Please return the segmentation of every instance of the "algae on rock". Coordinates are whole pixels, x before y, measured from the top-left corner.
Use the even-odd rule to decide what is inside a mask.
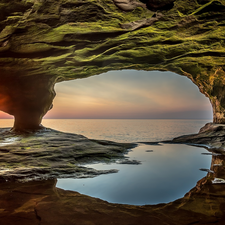
[[[14,128],[18,130],[29,129],[38,129],[44,114],[50,109],[55,96],[54,85],[57,82],[97,75],[107,71],[126,69],[171,71],[188,77],[198,86],[200,91],[210,99],[213,109],[215,123],[225,123],[225,77],[225,42],[225,0],[172,0],[168,6],[160,0],[148,1],[129,0],[125,1],[127,5],[136,6],[128,10],[121,6],[121,0],[87,0],[83,1],[71,0],[49,0],[45,1],[33,0],[16,0],[13,4],[4,0],[0,0],[0,6],[0,70],[0,109],[15,116],[15,123]],[[30,120],[26,121],[29,116]]]

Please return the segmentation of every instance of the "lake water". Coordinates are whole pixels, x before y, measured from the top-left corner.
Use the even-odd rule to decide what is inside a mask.
[[[201,148],[179,144],[167,144],[153,145],[139,144],[136,148],[132,149],[126,156],[136,160],[141,161],[141,165],[134,165],[118,164],[114,163],[108,164],[99,163],[85,166],[91,167],[97,169],[119,169],[118,173],[103,175],[94,178],[76,179],[58,179],[57,187],[75,191],[105,200],[110,202],[117,203],[140,205],[149,204],[166,203],[182,197],[191,189],[196,185],[197,181],[205,176],[207,173],[199,170],[203,168],[209,169],[211,162],[211,156],[201,154],[208,152],[203,148]],[[78,120],[55,120],[43,120],[43,125],[66,132],[81,134],[94,139],[103,139],[120,142],[151,142],[167,140],[185,134],[196,133],[206,123],[211,121],[203,120],[93,120],[88,119]],[[12,126],[12,120],[0,120],[0,127],[5,127]]]
[[[43,121],[43,125],[54,129],[59,130],[66,132],[81,134],[89,138],[94,139],[104,139],[119,142],[146,142],[167,140],[179,136],[186,134],[197,133],[202,126],[211,121],[205,120],[169,120],[163,119],[159,120],[149,119],[88,119],[45,119]]]
[[[103,175],[94,178],[76,179],[58,179],[57,186],[63,189],[77,191],[83,194],[90,195],[94,197],[100,198],[109,202],[137,205],[153,204],[162,203],[166,203],[182,197],[191,189],[195,186],[198,180],[204,177],[206,173],[199,170],[201,168],[210,169],[211,157],[212,156],[200,154],[208,151],[195,147],[185,145],[167,144],[156,146],[140,145],[131,151],[128,155],[131,159],[140,160],[142,164],[138,165],[104,164],[100,163],[93,165],[86,165],[96,169],[119,169],[118,173]],[[153,150],[153,152],[145,152],[148,150]]]
[[[44,119],[42,124],[47,127],[65,132],[81,134],[89,138],[94,139],[104,139],[119,142],[148,142],[161,141],[171,139],[175,137],[187,134],[196,133],[207,123],[212,121],[206,120],[189,120],[155,119]],[[13,119],[0,119],[0,127],[13,127]]]

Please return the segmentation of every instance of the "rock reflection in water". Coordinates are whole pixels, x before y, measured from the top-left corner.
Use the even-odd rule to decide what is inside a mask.
[[[63,190],[56,187],[56,179],[52,180],[30,182],[26,183],[21,183],[5,182],[0,184],[0,220],[1,224],[14,225],[34,225],[38,224],[45,225],[76,225],[93,224],[104,225],[109,223],[112,224],[134,224],[132,225],[141,224],[157,225],[166,224],[224,224],[225,218],[225,188],[224,184],[211,184],[216,178],[225,179],[225,171],[224,156],[213,156],[210,170],[214,170],[214,173],[209,173],[197,183],[196,187],[191,190],[182,198],[171,203],[152,206],[137,206],[114,204],[106,202],[102,200],[83,195],[76,192]]]
[[[152,145],[150,149],[155,150],[151,153],[145,152],[149,149],[150,145],[140,144],[127,153],[125,156],[129,157],[129,160],[122,160],[122,162],[127,164],[121,164],[121,160],[118,160],[119,164],[115,163],[107,163],[85,164],[85,166],[99,170],[107,170],[116,169],[120,172],[111,174],[103,175],[92,178],[80,179],[66,178],[58,179],[57,187],[67,190],[76,191],[83,194],[102,199],[109,202],[114,203],[137,205],[168,203],[180,198],[192,188],[196,185],[197,181],[204,177],[210,168],[212,155],[202,155],[201,152],[208,152],[206,149],[182,144],[170,144]],[[140,161],[141,165],[131,165],[136,164]],[[203,172],[198,169],[205,168]]]

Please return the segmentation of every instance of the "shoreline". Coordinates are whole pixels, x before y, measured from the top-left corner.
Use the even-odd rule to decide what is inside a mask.
[[[5,145],[0,147],[0,158],[2,166],[11,166],[12,174],[8,170],[9,181],[5,183],[5,179],[0,179],[1,184],[0,191],[0,221],[5,224],[12,225],[16,223],[20,225],[28,225],[32,224],[43,225],[82,225],[86,224],[101,225],[105,225],[110,220],[111,224],[130,225],[135,225],[139,224],[148,225],[159,225],[170,224],[176,225],[199,224],[212,224],[223,225],[225,217],[225,199],[224,184],[220,181],[225,179],[225,169],[224,154],[220,155],[212,155],[212,160],[211,167],[206,176],[197,182],[196,186],[192,189],[182,198],[166,204],[148,205],[139,206],[122,204],[109,203],[100,199],[81,194],[77,192],[63,190],[56,187],[56,177],[67,174],[74,177],[76,173],[85,176],[96,176],[104,172],[102,171],[88,171],[76,166],[72,166],[72,163],[82,160],[89,162],[94,159],[107,160],[112,160],[118,158],[122,158],[127,149],[134,147],[134,144],[126,144],[104,141],[106,140],[90,140],[81,135],[64,133],[49,129],[44,132],[38,132],[32,135],[17,136],[7,133],[5,129],[0,129],[1,139],[8,138],[9,142]],[[197,145],[209,144],[212,139],[212,146],[219,141],[215,137],[218,133],[225,132],[219,128],[214,128],[210,125],[208,129],[198,134],[182,136],[170,141],[170,143],[179,143],[186,144],[187,140],[198,140]],[[25,177],[35,178],[38,174],[42,181],[16,182],[12,182]],[[16,171],[15,167],[20,165],[20,159],[27,159],[22,163],[26,166],[30,166],[28,170]],[[38,162],[40,171],[34,165],[34,159],[42,159]],[[75,148],[76,151],[71,151],[71,146],[72,142],[81,148]],[[223,140],[220,139],[221,143],[220,150],[222,152]],[[67,153],[67,157],[61,158],[64,153]],[[13,159],[10,155],[14,154]],[[58,144],[61,139],[61,145]],[[13,140],[12,144],[9,140]]]
[[[8,180],[23,181],[37,180],[57,178],[73,178],[93,177],[102,174],[119,172],[115,170],[109,170],[109,171],[90,169],[83,166],[79,166],[79,164],[89,164],[95,162],[114,162],[119,159],[128,164],[137,163],[126,159],[124,155],[129,150],[142,143],[150,145],[157,145],[161,143],[184,144],[205,148],[210,152],[219,153],[225,156],[225,125],[209,123],[202,128],[198,134],[183,135],[172,140],[156,142],[119,143],[111,141],[103,140],[89,139],[81,135],[70,133],[66,133],[47,128],[37,132],[20,134],[14,132],[10,132],[10,128],[1,128],[0,131],[1,136],[0,153],[0,160],[1,164],[0,175],[0,181]]]
[[[178,137],[177,137],[170,141],[166,141],[163,143],[181,143],[195,146],[202,147],[206,148],[208,151],[218,153],[225,155],[225,124],[221,124],[207,123],[205,126],[200,129],[199,133],[195,134],[185,135]]]
[[[125,159],[124,154],[130,149],[136,146],[136,144],[130,143],[119,143],[103,140],[92,140],[80,135],[69,133],[65,133],[47,128],[38,132],[32,133],[18,134],[14,132],[10,132],[9,128],[2,128],[0,131],[1,138],[0,153],[0,161],[1,165],[0,174],[0,181],[20,181],[41,180],[57,178],[67,178],[72,177],[76,178],[93,177],[102,174],[118,172],[115,170],[97,170],[80,166],[81,163],[89,163],[98,161],[105,162],[112,162],[119,159]]]

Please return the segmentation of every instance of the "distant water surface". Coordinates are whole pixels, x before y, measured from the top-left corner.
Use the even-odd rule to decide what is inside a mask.
[[[207,120],[189,120],[157,119],[45,119],[41,122],[44,126],[61,131],[66,132],[81,134],[89,138],[94,139],[103,139],[120,142],[138,142],[159,141],[171,139],[175,137],[187,134],[197,133],[202,126],[211,121]],[[0,119],[0,127],[13,127],[13,119]]]
[[[56,119],[43,119],[43,125],[61,131],[74,133],[81,134],[89,138],[94,139],[103,139],[120,142],[138,142],[159,141],[171,139],[175,137],[180,136],[186,134],[197,133],[201,127],[211,121],[205,120],[181,120],[163,119],[159,120],[149,119]]]

